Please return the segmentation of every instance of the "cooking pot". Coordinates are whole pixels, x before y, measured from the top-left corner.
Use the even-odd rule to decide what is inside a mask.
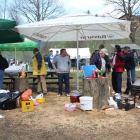
[[[71,103],[73,103],[80,102],[79,97],[81,97],[81,94],[72,94],[71,96],[70,94],[70,99]]]

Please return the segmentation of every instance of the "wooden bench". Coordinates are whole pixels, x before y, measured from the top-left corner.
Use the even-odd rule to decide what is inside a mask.
[[[46,82],[46,84],[57,84],[58,86],[59,82],[55,81],[57,82]],[[38,85],[38,83],[29,83],[29,85]],[[63,81],[63,83],[64,83],[64,82]]]
[[[11,90],[11,85],[14,85],[14,82],[10,81],[3,81],[3,85],[4,84],[7,86],[8,90]]]
[[[28,77],[28,79],[33,79],[33,83],[30,83],[29,81],[29,85],[33,85],[33,86],[38,84],[39,83],[35,82],[37,79],[37,77]],[[46,81],[46,84],[57,84],[58,86],[59,82],[57,81],[52,81],[54,82],[50,81]],[[47,77],[44,79],[51,79],[49,80],[54,79],[58,79],[58,77]],[[73,77],[69,77],[69,79],[73,79]],[[64,83],[64,82],[63,81],[63,83]]]

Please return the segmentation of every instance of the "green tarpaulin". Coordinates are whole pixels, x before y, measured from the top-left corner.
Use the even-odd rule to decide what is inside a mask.
[[[15,32],[10,29],[12,29],[17,25],[15,21],[4,19],[0,19],[0,44],[4,43],[8,43],[23,42],[24,40],[24,36],[19,34],[20,33]]]
[[[25,41],[20,43],[12,43],[0,44],[0,51],[33,51],[33,48],[38,48],[38,43],[35,42],[25,38]]]

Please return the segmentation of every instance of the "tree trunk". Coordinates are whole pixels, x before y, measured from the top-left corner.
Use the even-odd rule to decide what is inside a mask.
[[[99,109],[106,105],[108,105],[108,101],[110,96],[109,89],[108,79],[106,78],[96,78],[94,79],[84,79],[83,82],[83,91],[82,95],[85,96],[89,96],[93,97],[93,108]]]
[[[26,89],[30,89],[29,88],[28,78],[15,78],[15,91],[19,91],[22,92],[26,90]]]

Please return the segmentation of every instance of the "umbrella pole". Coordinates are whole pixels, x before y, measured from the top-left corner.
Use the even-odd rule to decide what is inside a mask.
[[[79,66],[78,61],[78,54],[79,56],[78,48],[79,44],[78,39],[78,29],[77,31],[77,90],[79,90],[79,77],[78,79],[79,75],[79,69],[78,64]]]

